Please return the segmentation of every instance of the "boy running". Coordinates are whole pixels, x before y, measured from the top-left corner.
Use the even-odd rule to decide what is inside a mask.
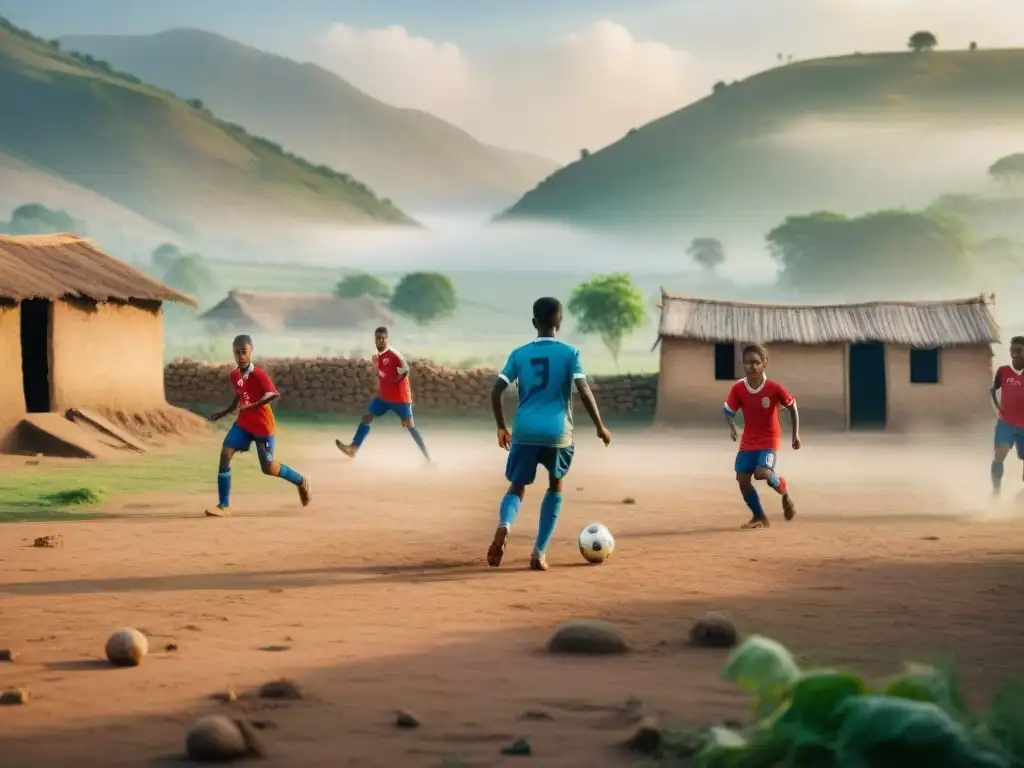
[[[495,382],[491,397],[499,446],[509,452],[505,474],[510,485],[500,504],[499,523],[487,553],[488,564],[492,567],[500,567],[511,528],[517,517],[526,487],[534,482],[538,464],[548,470],[548,489],[541,504],[538,534],[529,567],[537,571],[547,571],[546,550],[553,535],[562,503],[562,483],[570,468],[574,453],[573,436],[572,391],[574,384],[601,440],[608,446],[612,435],[603,424],[593,395],[587,383],[578,350],[554,337],[562,321],[562,306],[556,298],[537,299],[533,306],[533,324],[537,331],[537,338],[513,351]],[[503,391],[518,380],[518,406],[513,434],[507,429],[502,402]]]
[[[345,444],[336,439],[336,447],[349,458],[354,458],[369,433],[373,419],[385,415],[392,410],[407,429],[428,463],[431,461],[423,439],[414,423],[411,390],[409,379],[409,365],[403,356],[388,344],[388,328],[379,327],[374,330],[376,352],[372,359],[377,369],[379,383],[378,394],[371,400],[351,443]]]
[[[749,345],[743,349],[742,360],[746,376],[730,388],[724,407],[724,411],[733,442],[737,440],[739,432],[735,420],[736,413],[742,409],[744,418],[744,427],[735,465],[736,478],[745,502],[752,513],[752,518],[742,529],[757,529],[770,527],[752,480],[766,480],[769,486],[781,495],[785,519],[792,520],[796,510],[785,479],[776,473],[777,455],[781,441],[781,429],[778,416],[779,405],[789,411],[792,427],[792,448],[797,451],[801,446],[799,431],[799,416],[795,400],[782,385],[768,379],[765,371],[768,361],[767,351],[762,345]]]
[[[1016,446],[1018,459],[1024,460],[1024,336],[1016,336],[1011,339],[1010,346],[1011,365],[1002,365],[997,369],[990,393],[998,414],[994,437],[994,450],[991,472],[993,495],[1000,495],[1005,460],[1011,448]]]
[[[238,414],[222,445],[217,483],[219,501],[217,507],[204,513],[211,517],[230,516],[231,460],[236,452],[246,452],[254,442],[263,474],[279,477],[297,486],[302,506],[307,506],[311,498],[311,479],[278,462],[274,457],[276,421],[269,403],[280,397],[267,372],[251,363],[253,345],[250,336],[240,335],[234,339],[232,346],[237,368],[231,371],[230,377],[235,393],[232,403],[226,408],[212,415],[210,420],[215,422],[238,409]]]

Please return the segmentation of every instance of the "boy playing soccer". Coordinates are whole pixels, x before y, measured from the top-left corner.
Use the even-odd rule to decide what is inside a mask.
[[[730,388],[724,407],[725,416],[729,426],[732,440],[736,441],[739,434],[735,419],[737,412],[742,409],[744,418],[744,427],[735,465],[736,478],[745,502],[752,513],[752,519],[741,528],[757,529],[770,527],[752,480],[766,480],[769,486],[781,495],[785,519],[792,520],[795,514],[795,505],[789,493],[785,479],[776,473],[777,453],[780,447],[781,433],[778,411],[780,405],[790,413],[792,428],[792,448],[797,451],[801,446],[799,431],[799,416],[795,400],[782,385],[768,379],[765,372],[768,361],[767,351],[762,345],[750,345],[743,349],[742,360],[746,376]]]
[[[546,550],[553,534],[562,503],[562,482],[570,467],[574,452],[573,438],[572,389],[574,384],[601,440],[608,446],[612,435],[603,424],[593,395],[587,383],[578,350],[554,337],[562,321],[562,306],[556,298],[540,298],[533,305],[533,324],[537,331],[537,338],[513,351],[495,382],[491,397],[499,446],[509,451],[505,475],[510,485],[500,504],[499,523],[487,553],[488,564],[492,567],[500,566],[509,534],[518,514],[526,486],[533,483],[539,464],[549,472],[548,490],[542,501],[538,533],[530,564],[532,570],[547,571]],[[514,432],[510,434],[504,416],[502,395],[510,384],[517,381],[519,406],[516,414]]]
[[[208,517],[230,516],[231,460],[236,452],[246,452],[254,442],[263,474],[279,477],[295,485],[303,506],[307,506],[311,498],[311,479],[278,462],[274,456],[276,422],[269,403],[280,397],[268,374],[251,362],[252,340],[248,335],[240,335],[233,340],[233,353],[237,367],[230,375],[235,394],[231,405],[209,417],[215,422],[237,409],[238,414],[223,443],[217,480],[219,501],[215,509],[205,511]]]
[[[1010,346],[1011,365],[1000,366],[997,370],[991,392],[992,401],[998,413],[994,437],[994,450],[991,472],[993,495],[998,496],[1000,492],[1005,460],[1012,447],[1016,446],[1018,459],[1024,460],[1024,336],[1016,336],[1011,339]]]
[[[370,426],[375,417],[380,417],[393,410],[407,429],[429,464],[430,458],[422,436],[414,424],[411,390],[409,379],[409,366],[404,357],[388,345],[388,330],[384,327],[377,327],[375,331],[375,345],[377,352],[372,359],[377,368],[379,384],[378,393],[371,401],[354,436],[352,443],[347,445],[336,439],[336,445],[345,455],[354,458],[370,431]]]

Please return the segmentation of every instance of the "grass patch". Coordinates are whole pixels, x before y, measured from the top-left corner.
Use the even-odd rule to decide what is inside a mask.
[[[58,521],[63,520],[90,519],[97,515],[81,509],[99,504],[105,496],[104,491],[100,488],[88,486],[68,487],[55,491],[36,493],[29,489],[19,488],[16,483],[7,494],[3,493],[6,489],[0,486],[0,522]]]

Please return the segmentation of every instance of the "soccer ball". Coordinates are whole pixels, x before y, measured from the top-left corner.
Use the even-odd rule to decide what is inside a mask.
[[[586,561],[595,564],[602,563],[612,555],[615,545],[614,537],[607,527],[599,523],[592,523],[583,529],[579,535],[578,540],[580,552]]]

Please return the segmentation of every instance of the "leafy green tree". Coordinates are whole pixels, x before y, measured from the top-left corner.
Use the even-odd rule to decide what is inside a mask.
[[[436,272],[421,271],[407,274],[400,279],[391,296],[389,307],[397,313],[411,318],[419,324],[425,324],[453,315],[457,307],[457,296],[451,279],[446,275]]]
[[[185,254],[178,246],[171,243],[165,242],[154,249],[151,255],[151,262],[155,270],[161,275],[165,274],[177,259],[181,258]]]
[[[367,273],[358,273],[345,276],[335,287],[335,295],[341,298],[355,298],[366,295],[384,301],[389,301],[392,291],[386,283],[375,276]]]
[[[60,233],[72,233],[85,234],[85,224],[63,210],[54,210],[37,203],[30,203],[17,207],[11,215],[10,221],[7,225],[8,233],[14,235],[26,235]]]
[[[172,262],[163,276],[163,283],[184,293],[197,297],[208,294],[214,289],[214,277],[212,272],[198,253],[188,253],[180,256]]]
[[[914,33],[909,37],[907,45],[909,49],[916,53],[931,51],[938,46],[938,41],[935,35],[931,31],[922,30]]]
[[[988,174],[996,181],[1002,183],[1019,183],[1024,176],[1024,153],[1015,153],[1003,157],[999,159],[989,167]]]
[[[938,212],[917,213],[899,210],[885,210],[853,218],[826,211],[788,218],[766,235],[770,253],[781,267],[780,280],[799,290],[842,293],[865,288],[877,293],[880,287],[902,290],[952,286],[975,275],[971,231],[963,220],[951,215]]]
[[[725,262],[725,254],[723,245],[718,239],[707,237],[699,237],[693,239],[687,249],[687,254],[703,269],[708,273],[712,273]]]
[[[598,335],[611,354],[617,366],[623,338],[641,327],[647,321],[647,301],[628,273],[614,273],[596,276],[576,287],[569,298],[568,310],[576,322],[581,333]]]

